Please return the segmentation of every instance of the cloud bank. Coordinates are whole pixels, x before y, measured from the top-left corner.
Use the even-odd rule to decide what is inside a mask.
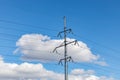
[[[22,55],[22,59],[27,60],[38,60],[44,62],[58,61],[62,58],[64,57],[63,50],[65,49],[61,48],[57,49],[57,54],[51,52],[54,50],[55,46],[56,47],[63,43],[63,40],[61,39],[52,39],[49,37],[45,35],[45,36],[41,34],[26,34],[22,36],[21,37],[16,43],[17,49],[13,52],[16,53],[21,53]],[[100,57],[101,56],[95,55],[91,52],[90,48],[88,48],[87,44],[83,43],[82,41],[78,41],[79,46],[73,44],[69,45],[68,46],[68,55],[72,57],[75,62],[88,62],[98,64],[104,66],[108,65],[103,61],[99,61]],[[74,41],[74,39],[67,38],[67,41]]]
[[[42,64],[38,64],[28,63],[27,62],[19,64],[15,63],[8,63],[4,62],[2,57],[0,57],[0,80],[64,80],[64,75],[62,73],[58,73],[45,69],[43,65]],[[74,71],[73,69],[69,75],[69,80],[113,80],[115,79],[104,76],[100,76],[100,77],[95,75],[95,71],[91,70],[78,69],[74,69]]]

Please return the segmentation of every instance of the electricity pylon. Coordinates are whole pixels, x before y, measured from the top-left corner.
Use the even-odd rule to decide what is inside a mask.
[[[64,61],[64,80],[68,80],[68,62],[72,61],[73,63],[72,57],[67,55],[67,45],[72,44],[72,43],[77,44],[77,40],[76,40],[69,42],[67,40],[67,33],[72,33],[72,29],[67,29],[66,24],[66,17],[64,15],[64,31],[62,31],[58,33],[58,37],[61,37],[62,32],[64,35],[64,40],[63,44],[60,45],[53,50],[54,53],[56,51],[57,53],[56,49],[57,51],[57,48],[64,47],[64,58],[62,59],[60,59],[59,64],[62,64],[62,61]]]

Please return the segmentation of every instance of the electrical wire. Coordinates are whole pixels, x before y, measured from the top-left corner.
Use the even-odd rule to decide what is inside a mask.
[[[9,34],[7,33],[8,34],[4,33],[0,33],[0,34],[5,35],[7,35],[15,37],[18,35]],[[3,40],[3,39],[6,40],[11,41],[11,39],[1,38],[0,39]],[[14,40],[13,37],[12,40]],[[34,42],[32,41],[31,41],[29,42]],[[111,56],[112,58],[114,57],[112,56]],[[30,50],[29,48],[28,50]],[[15,38],[15,40],[16,40],[16,39]],[[7,47],[7,46],[6,45],[6,47]]]
[[[1,38],[0,39],[3,40],[4,39],[8,41],[11,41],[11,39]],[[6,34],[5,35],[7,35],[16,37],[16,35],[8,34]],[[1,47],[9,47],[7,46],[0,46]],[[33,50],[31,49],[24,49],[27,50]],[[17,48],[15,47],[10,47],[13,48]],[[111,56],[112,59],[114,57],[112,56]],[[4,34],[5,33],[2,33],[3,36]],[[14,40],[13,37],[12,40]],[[34,41],[29,41],[32,42]],[[36,51],[35,49],[34,51]],[[110,55],[108,56],[110,57]],[[39,46],[38,45],[38,47],[39,47]],[[39,50],[38,49],[38,51],[39,51]]]
[[[80,40],[80,37],[85,39],[86,40],[92,42],[92,43],[97,45],[101,47],[108,48],[106,49],[110,50],[114,52],[118,52],[117,53],[119,52],[120,54],[120,51],[114,49],[110,47],[104,45],[100,43],[98,43],[94,41],[89,39],[82,36],[79,36],[75,34],[72,34],[75,36],[79,38]]]
[[[39,29],[38,28],[45,30],[49,30],[57,32],[56,31],[58,30],[54,29],[53,29],[41,27],[28,24],[21,23],[13,21],[5,20],[1,20],[0,18],[0,22],[8,23],[13,24],[25,26],[29,26],[28,27]]]
[[[114,52],[120,52],[117,50],[115,50],[109,47],[102,45],[91,40],[87,39],[83,37],[82,38],[86,39],[86,40],[91,42],[96,45],[99,46],[103,47]],[[3,20],[0,20],[0,22],[2,22],[14,24],[26,26],[32,27],[32,28],[36,26],[25,24],[23,24],[15,22]],[[0,34],[8,36],[9,35],[10,36],[17,37],[19,35],[15,35],[6,33],[0,33]],[[100,67],[101,68],[97,68],[103,71],[106,71],[110,72],[108,70]],[[45,29],[49,30],[56,31],[56,30],[46,28],[42,28],[43,30],[47,30]],[[17,47],[7,46],[0,46],[2,47],[15,48]],[[75,34],[74,36],[78,37],[82,37]],[[11,29],[19,31],[19,29],[15,29],[11,28]],[[36,28],[38,29],[40,27],[37,26]],[[7,56],[11,57],[10,56],[10,55],[6,55]],[[33,50],[31,49],[26,49],[29,50]],[[23,31],[26,32],[28,31]],[[10,39],[5,39],[8,40]],[[109,68],[112,69],[114,68]],[[22,31],[21,29],[20,31]],[[35,51],[36,51],[36,50],[35,49]],[[11,56],[12,58],[12,55]],[[117,73],[116,72],[116,74],[117,74]],[[4,55],[4,56],[5,56],[5,55]]]

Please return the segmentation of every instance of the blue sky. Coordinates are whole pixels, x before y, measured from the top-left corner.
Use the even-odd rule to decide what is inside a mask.
[[[77,63],[70,63],[69,70],[69,72],[73,70],[73,69],[77,69],[94,70],[97,76],[103,76],[112,77],[116,79],[114,80],[120,80],[119,73],[120,75],[119,63],[120,57],[120,49],[119,51],[120,45],[119,46],[120,36],[119,38],[120,30],[120,4],[119,6],[120,2],[119,0],[78,0],[74,1],[62,0],[56,1],[58,0],[19,0],[21,1],[15,0],[0,0],[0,55],[5,59],[3,60],[7,63],[12,63],[21,64],[26,61],[24,61],[20,60],[22,54],[19,52],[21,54],[14,54],[14,52],[18,46],[16,46],[16,41],[17,43],[19,39],[23,39],[20,37],[26,34],[39,34],[46,35],[54,39],[58,40],[59,38],[55,37],[59,31],[63,30],[63,16],[66,16],[67,20],[67,26],[68,28],[72,28],[74,35],[69,35],[70,38],[73,38],[83,42],[90,48],[92,53],[95,55],[99,55],[100,57],[99,61],[104,61],[109,65],[107,66],[103,66],[92,63],[87,62]],[[47,70],[51,70],[51,71],[63,73],[63,66],[56,65],[57,63],[58,62],[54,62],[46,63],[40,62]],[[33,64],[38,64],[39,62],[40,61],[34,62],[36,61],[29,61]]]

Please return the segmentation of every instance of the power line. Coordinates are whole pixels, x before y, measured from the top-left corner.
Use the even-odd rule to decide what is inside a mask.
[[[24,29],[26,30],[16,28],[10,27],[6,27],[0,26],[0,29],[2,29],[8,32],[8,31],[11,32],[9,31],[14,31],[14,33],[17,32],[18,34],[18,31],[20,35],[22,33],[23,35],[23,33],[25,34],[28,33],[26,34],[30,33],[28,34],[32,33],[41,34],[43,33],[40,33],[35,30],[33,31],[34,30],[30,31],[29,29]],[[48,33],[58,32],[53,30],[49,32],[47,30],[47,34]],[[39,31],[44,31],[44,29],[39,29]],[[38,30],[38,29],[37,28],[37,30]]]
[[[4,38],[6,39],[3,38],[0,38],[2,41],[3,39],[6,40],[11,41],[14,40],[14,38],[8,39]],[[14,36],[15,38],[16,35],[5,33],[0,33],[1,34],[9,35],[10,36]],[[113,56],[110,56],[112,54],[109,54],[109,58],[111,57],[112,60]],[[114,57],[117,57],[119,58],[119,56],[115,56],[114,54]],[[32,49],[28,49],[26,50],[30,50]],[[33,42],[32,40],[31,42]],[[99,46],[99,45],[98,44],[98,46]],[[101,52],[100,51],[100,53],[101,53]],[[115,58],[115,59],[116,59],[117,58]],[[12,39],[12,40],[11,40],[11,39]]]
[[[13,21],[5,20],[1,20],[0,18],[0,22],[8,23],[13,24],[26,26],[33,28],[37,28],[38,29],[39,28],[45,30],[51,30],[56,32],[58,30],[47,28],[45,28],[33,25],[21,23]]]
[[[37,29],[40,28],[39,26],[30,25],[30,24],[24,24],[24,23],[15,22],[16,21],[2,20],[2,19],[0,19],[0,22],[4,22],[4,23],[11,23],[11,24],[16,24],[17,25],[29,26],[29,27],[35,28],[36,27]],[[76,37],[81,37],[95,44],[107,48],[110,50],[114,51],[114,52],[120,52],[120,51],[114,49],[104,45],[98,43],[89,39],[88,39],[82,36],[78,36],[79,35],[73,34],[74,36],[76,36]],[[43,29],[43,30],[51,30],[51,31],[56,31],[55,29],[50,29],[50,28],[43,28],[42,26],[41,29]],[[14,29],[14,28],[11,28],[11,29],[13,29],[13,30],[19,30],[19,29]],[[26,30],[20,30],[21,31],[27,32]],[[2,27],[1,27],[2,28]],[[10,28],[9,28],[10,29]]]
[[[17,38],[19,35],[11,34],[8,33],[4,33],[0,32],[0,36],[1,34],[5,36],[10,36],[15,37],[15,38],[10,38],[10,39],[7,37],[8,38],[4,37],[6,38],[0,38],[2,40],[6,40],[10,41],[14,40],[13,41],[18,39],[14,39]],[[110,50],[114,52],[119,52],[117,51],[112,49],[112,50],[106,47],[101,45],[98,44],[100,43],[94,43],[92,40],[92,43],[103,48],[107,48],[109,50]],[[95,48],[94,52],[95,50],[97,51],[99,50],[97,50]],[[101,51],[98,52],[102,53],[101,52]],[[29,41],[32,42],[34,41]],[[90,39],[89,41],[91,41]],[[119,57],[118,55],[117,57]],[[79,37],[80,37],[80,36],[79,35]],[[25,39],[25,41],[26,41],[26,40]],[[106,52],[106,54],[107,54],[107,53]],[[109,56],[110,56],[110,55],[109,54]],[[114,56],[115,56],[115,55],[114,54]]]
[[[95,42],[88,39],[86,39],[92,42],[95,44],[99,46],[105,47],[110,50],[114,51],[114,52],[116,52],[116,50],[113,50],[114,49],[109,48],[98,43]],[[64,60],[65,58],[61,59],[60,63],[62,60]],[[23,24],[20,24],[20,25],[23,25]],[[8,35],[7,33],[6,35]],[[68,57],[69,59],[70,57]],[[70,31],[70,30],[67,30]],[[63,47],[61,46],[61,47]],[[25,25],[24,26],[25,26]],[[49,29],[48,29],[49,30]],[[52,31],[53,31],[53,30]],[[62,32],[61,32],[62,33]],[[64,32],[63,32],[64,33]],[[11,34],[10,34],[11,35]],[[79,36],[80,37],[80,36]],[[118,51],[117,51],[118,52]]]
[[[64,17],[64,31],[59,32],[58,36],[61,36],[61,33],[64,33],[64,42],[61,45],[55,48],[53,51],[54,52],[57,50],[57,48],[63,47],[64,46],[64,58],[63,59],[60,59],[59,64],[62,64],[62,61],[64,61],[64,71],[66,72],[64,73],[65,74],[65,80],[68,80],[68,61],[70,61],[72,58],[71,58],[72,57],[67,55],[67,46],[68,44],[72,43],[71,41],[70,43],[67,43],[67,40],[66,40],[67,34],[66,34],[68,31],[69,33],[71,32],[71,29],[66,29],[66,18]],[[73,41],[74,43],[75,41]],[[68,60],[68,61],[67,60]]]
[[[74,36],[76,36],[77,38],[85,39],[85,40],[90,42],[90,44],[94,45],[94,51],[100,52],[100,53],[105,53],[103,55],[106,55],[108,57],[108,56],[112,55],[111,58],[115,57],[119,59],[120,58],[118,54],[115,55],[110,54],[111,52],[114,52],[114,53],[120,53],[120,51],[107,46],[100,43],[98,43],[85,37],[79,35],[73,34]],[[109,52],[105,52],[105,51],[109,51]],[[99,47],[99,49],[96,48]],[[110,51],[112,51],[110,52]],[[101,50],[100,50],[101,49]]]
[[[7,35],[8,36],[16,37],[17,38],[17,35],[14,34],[9,34],[9,33],[2,33],[0,32],[0,34],[5,35],[6,36]],[[7,37],[7,38],[0,38],[1,40],[8,40],[8,41],[12,41],[13,40],[13,41],[17,39],[11,38],[10,39]],[[119,57],[119,56],[116,56],[114,55],[116,57]],[[94,49],[94,52],[96,49]],[[31,42],[33,42],[32,40]],[[101,53],[101,51],[99,51]],[[111,57],[113,57],[112,55]],[[96,44],[97,44],[97,43]],[[99,43],[98,43],[99,44]],[[99,46],[99,45],[98,46]],[[103,47],[103,46],[102,46]],[[97,51],[98,51],[98,50]],[[107,53],[106,53],[107,54]],[[109,55],[110,56],[110,55]]]
[[[1,40],[3,39],[4,40],[12,41],[12,40],[14,41],[14,40],[17,40],[18,39],[18,37],[21,37],[21,35],[11,34],[10,33],[3,33],[3,32],[0,32],[0,35],[4,36],[5,38],[2,38],[0,37]],[[10,37],[11,36],[12,38],[9,39],[8,37]],[[51,36],[51,37],[56,37],[56,36]],[[26,40],[23,40],[23,41],[26,41]],[[30,41],[30,42],[33,42],[33,41]],[[17,38],[15,39],[15,38]],[[6,37],[7,37],[7,38]],[[13,38],[14,37],[14,38]]]
[[[33,25],[20,23],[12,21],[6,20],[0,20],[0,22],[8,23],[20,25],[29,26],[33,28],[35,28],[33,27],[39,28],[39,26],[35,26]],[[95,44],[109,49],[110,50],[111,50],[115,52],[120,52],[120,51],[114,49],[101,44],[95,42],[91,40],[84,37],[81,38],[83,38]],[[57,31],[52,29],[47,28],[40,28],[44,30],[48,30]],[[19,31],[21,31],[24,32],[22,31],[27,32],[26,30],[22,30],[11,28],[11,29]],[[81,37],[82,36],[79,36],[75,34],[72,34],[77,37]],[[2,28],[2,27],[1,26],[1,28]],[[10,28],[9,27],[9,29],[10,29]]]
[[[108,72],[109,71],[102,68],[100,68],[98,69],[104,71]],[[90,66],[89,65],[89,67],[90,67]],[[114,70],[114,69],[113,68],[113,70]]]
[[[100,45],[98,45],[103,47],[101,44],[94,42],[94,44]],[[16,36],[17,37],[17,35],[10,34],[10,36]],[[112,51],[116,52],[117,51],[112,49]],[[75,34],[75,36],[77,36],[77,37],[81,37]],[[8,33],[6,34],[6,33],[4,33],[6,35],[8,34],[9,35]],[[91,41],[91,40],[87,39],[87,40]],[[3,34],[3,33],[0,33],[0,34]],[[111,49],[109,48],[110,51]],[[93,42],[93,41],[92,41]],[[105,46],[104,46],[105,47]]]
[[[118,53],[119,52],[120,54],[120,51],[114,49],[110,47],[104,45],[96,42],[87,38],[85,38],[85,37],[74,34],[73,33],[74,36],[83,38],[84,39],[88,41],[92,42],[92,43],[97,45],[108,49],[109,50],[114,51],[112,52],[117,52]]]

